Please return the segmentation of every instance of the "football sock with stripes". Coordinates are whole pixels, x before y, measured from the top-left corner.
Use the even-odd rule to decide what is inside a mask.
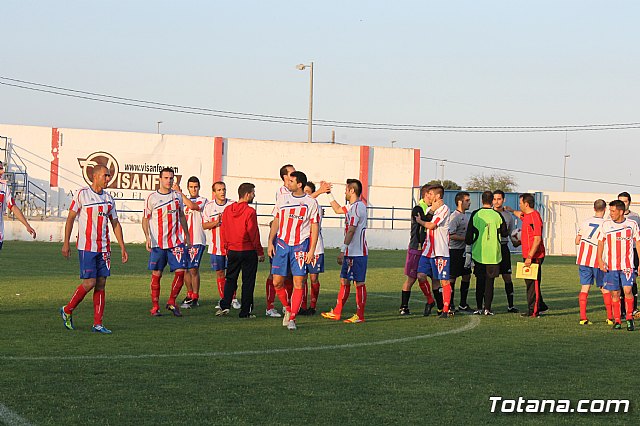
[[[222,277],[220,279],[220,277],[216,279],[217,285],[218,290],[220,299],[224,298],[224,287],[226,282],[226,278]]]
[[[160,283],[161,277],[152,273],[150,288],[151,288],[151,295],[153,310],[159,310],[159,303],[160,287]]]
[[[442,286],[443,300],[443,312],[447,313],[448,311],[449,313],[450,304],[452,292],[451,286],[450,284],[446,284]]]
[[[624,302],[625,300],[626,312],[626,320],[630,320],[633,319],[633,305],[634,301],[633,297],[625,297]]]
[[[81,283],[76,289],[70,301],[64,308],[65,313],[70,314],[84,298],[88,292],[86,291]]]
[[[289,277],[285,278],[284,287],[286,290],[287,295],[289,302],[291,299],[294,285],[293,283],[293,279]]]
[[[350,291],[350,285],[345,285],[341,284],[337,299],[336,307],[333,310],[334,314],[340,316],[344,305],[347,301],[349,297]]]
[[[364,284],[356,287],[356,304],[357,310],[356,312],[360,320],[364,320],[364,316],[366,303],[367,295],[366,285]]]
[[[607,314],[607,319],[612,320],[613,320],[612,303],[612,298],[610,292],[605,292],[607,293],[603,293],[603,298]]]
[[[298,313],[300,309],[302,304],[303,294],[303,288],[294,288],[292,292],[291,303],[291,313],[290,320],[295,320]]]
[[[424,282],[418,281],[419,286],[426,298],[428,304],[434,303],[434,296],[433,296],[431,291],[431,287],[428,281],[426,279]]]
[[[276,288],[274,286],[275,292],[275,293],[282,304],[283,308],[285,308],[290,311],[289,302],[287,295],[287,293],[284,287]]]
[[[94,289],[93,295],[94,317],[94,325],[101,325],[103,320],[104,309],[105,301],[105,290],[103,289],[98,291]]]
[[[587,306],[588,293],[584,292],[580,292],[579,295],[579,302],[580,316],[580,320],[587,320],[586,312]]]
[[[171,305],[175,305],[175,301],[181,290],[183,286],[185,273],[184,271],[174,272],[174,278],[172,282],[172,286],[170,296],[167,303]]]
[[[312,309],[316,309],[317,301],[319,296],[320,288],[320,282],[315,283],[317,284],[311,284],[311,302],[310,304]]]
[[[616,301],[612,301],[612,305],[614,320],[617,324],[621,322],[621,304],[620,300]]]

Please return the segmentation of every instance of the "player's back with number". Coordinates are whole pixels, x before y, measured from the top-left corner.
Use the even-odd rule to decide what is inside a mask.
[[[578,234],[581,236],[579,243],[578,252],[576,260],[576,264],[594,268],[598,267],[597,262],[597,258],[598,232],[605,219],[597,217],[592,217],[582,222],[580,226]]]

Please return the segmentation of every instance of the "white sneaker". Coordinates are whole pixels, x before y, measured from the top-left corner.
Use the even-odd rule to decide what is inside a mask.
[[[239,299],[233,299],[232,301],[232,305],[233,309],[239,310],[241,307],[241,303],[237,300]]]
[[[290,322],[290,312],[286,310],[286,307],[284,311],[283,321],[282,325],[285,327],[288,327]]]
[[[288,330],[292,331],[297,329],[296,325],[295,320],[290,320],[287,326]]]
[[[282,315],[274,308],[267,310],[266,311],[265,315],[269,317],[276,318],[280,318]]]
[[[220,306],[220,302],[219,302],[215,305],[214,309],[221,309]]]

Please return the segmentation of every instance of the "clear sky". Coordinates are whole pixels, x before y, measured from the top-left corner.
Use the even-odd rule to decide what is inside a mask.
[[[130,98],[224,110],[305,118],[307,114],[309,74],[295,69],[297,63],[315,62],[314,116],[318,119],[453,126],[542,126],[640,122],[640,2],[636,1],[346,1],[303,2],[299,1],[51,1],[5,0],[2,7],[1,76]],[[640,173],[636,164],[640,151],[640,129],[608,131],[535,133],[479,133],[410,132],[335,128],[338,143],[379,145],[421,149],[424,156],[485,165],[562,175],[566,138],[568,142],[567,176],[631,184],[637,187],[567,181],[567,191],[640,191]],[[307,139],[307,126],[253,122],[141,109],[62,97],[0,85],[0,123],[150,132],[156,132],[156,122],[161,120],[164,133],[302,141]],[[515,174],[520,190],[532,189],[561,190],[563,180]],[[447,163],[444,177],[464,184],[470,175],[488,170]],[[422,179],[427,180],[441,175],[433,160],[422,160]],[[332,128],[314,127],[314,141],[329,141]]]

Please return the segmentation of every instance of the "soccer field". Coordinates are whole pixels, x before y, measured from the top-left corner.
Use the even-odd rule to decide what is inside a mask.
[[[35,424],[457,424],[485,423],[516,424],[637,424],[636,352],[640,346],[640,332],[614,331],[603,323],[606,317],[601,296],[593,290],[588,304],[592,326],[578,326],[578,280],[573,258],[548,258],[544,265],[542,290],[551,312],[537,320],[507,313],[502,280],[497,280],[494,304],[495,317],[459,315],[449,321],[421,315],[424,299],[416,285],[412,298],[413,316],[398,316],[405,253],[401,251],[372,251],[369,256],[367,322],[357,325],[332,322],[319,317],[299,317],[297,332],[288,332],[279,319],[264,317],[264,284],[269,264],[260,264],[256,294],[256,318],[214,317],[214,274],[204,269],[200,308],[185,312],[184,318],[150,317],[149,274],[146,270],[147,254],[143,246],[129,245],[130,261],[126,266],[114,260],[107,290],[105,325],[114,331],[112,335],[90,333],[94,311],[90,294],[74,313],[75,331],[64,330],[58,311],[79,283],[77,256],[66,262],[60,254],[61,244],[6,241],[0,256],[0,368],[0,423],[25,421]],[[567,399],[574,405],[580,400],[630,399],[631,406],[627,414],[568,414],[490,413],[492,395],[508,399]],[[334,262],[336,251],[328,250],[328,271],[321,276],[320,311],[333,307],[338,288],[338,265]],[[516,307],[525,308],[524,282],[515,279]],[[167,298],[171,279],[167,273],[162,282],[161,303]],[[355,296],[352,292],[344,317],[355,311]]]

